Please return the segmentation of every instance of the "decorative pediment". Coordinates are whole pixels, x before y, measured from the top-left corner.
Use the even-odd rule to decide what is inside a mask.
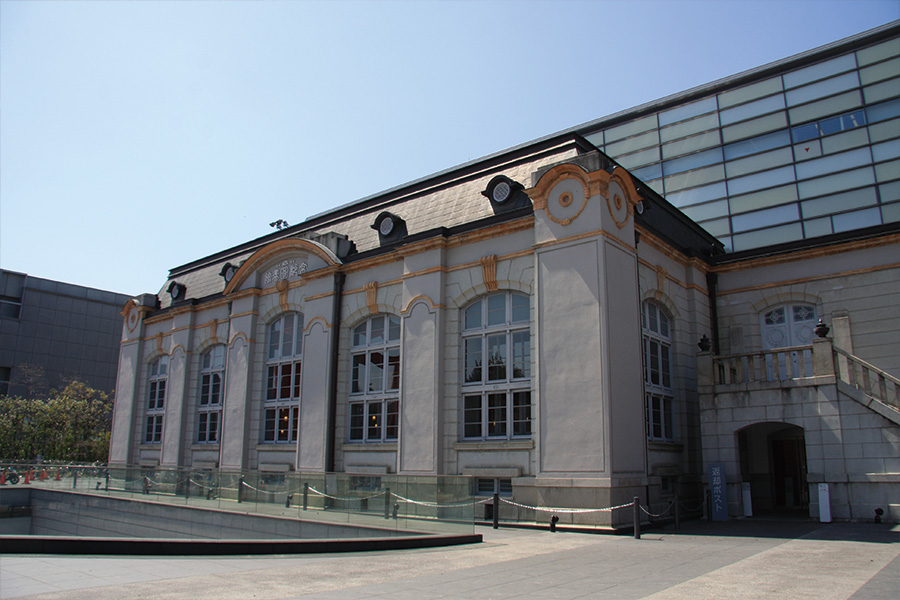
[[[226,286],[223,294],[227,295],[243,287],[246,282],[255,278],[253,287],[265,288],[275,286],[282,282],[287,282],[301,279],[308,273],[322,268],[338,266],[342,263],[330,250],[318,243],[309,240],[292,238],[277,241],[267,245],[256,252],[245,261],[233,276]]]

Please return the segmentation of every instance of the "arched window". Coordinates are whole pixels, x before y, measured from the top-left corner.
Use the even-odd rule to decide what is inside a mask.
[[[399,427],[400,345],[400,318],[392,315],[378,315],[370,318],[356,326],[352,333],[352,362],[350,403],[349,440],[353,442],[373,442],[394,441],[398,439]]]
[[[815,336],[814,331],[817,321],[817,313],[815,305],[798,303],[782,305],[769,309],[761,315],[761,322],[763,349],[768,350],[790,347],[810,346]],[[790,372],[784,353],[776,356],[766,354],[767,379],[771,380],[795,377],[811,377],[813,373],[811,349],[794,350],[790,354]],[[776,361],[779,369],[775,370]]]
[[[670,320],[666,314],[655,302],[643,302],[642,313],[643,347],[644,357],[644,375],[648,438],[653,440],[674,441],[675,437],[673,388],[672,379],[671,335]]]
[[[530,301],[527,295],[508,292],[481,297],[463,310],[463,439],[502,439],[531,437],[532,421],[530,372],[531,366]]]
[[[301,380],[303,316],[297,313],[286,313],[269,325],[267,333],[267,368],[263,442],[268,443],[288,443],[297,441]]]
[[[168,356],[161,356],[150,365],[148,381],[149,385],[144,443],[161,443],[165,408],[167,376]]]
[[[224,388],[225,358],[225,347],[221,345],[212,347],[201,356],[200,384],[200,396],[198,406],[198,428],[197,443],[218,443],[219,439],[220,418]]]

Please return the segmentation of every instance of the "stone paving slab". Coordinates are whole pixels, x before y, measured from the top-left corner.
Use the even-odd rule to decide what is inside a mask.
[[[622,536],[507,529],[478,529],[486,537],[483,544],[421,550],[267,557],[81,557],[42,555],[0,555],[0,598],[120,600],[124,598],[215,600],[254,598],[260,600],[431,599],[551,599],[602,598],[629,599],[814,598],[818,599],[895,600],[900,596],[900,526],[868,524],[758,521],[748,520],[717,524],[691,522],[682,531],[664,530],[645,533],[640,540]]]

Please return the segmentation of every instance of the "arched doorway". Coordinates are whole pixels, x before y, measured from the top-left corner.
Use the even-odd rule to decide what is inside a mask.
[[[800,513],[808,510],[809,498],[804,430],[799,426],[778,422],[765,422],[748,426],[737,432],[742,481],[750,483],[754,514],[777,513]]]

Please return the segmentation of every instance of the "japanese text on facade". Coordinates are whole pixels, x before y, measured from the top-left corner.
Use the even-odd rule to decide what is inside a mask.
[[[264,273],[263,279],[264,285],[268,286],[276,283],[281,280],[286,280],[293,279],[307,272],[307,263],[303,262],[299,263],[294,260],[285,260],[272,269]]]

